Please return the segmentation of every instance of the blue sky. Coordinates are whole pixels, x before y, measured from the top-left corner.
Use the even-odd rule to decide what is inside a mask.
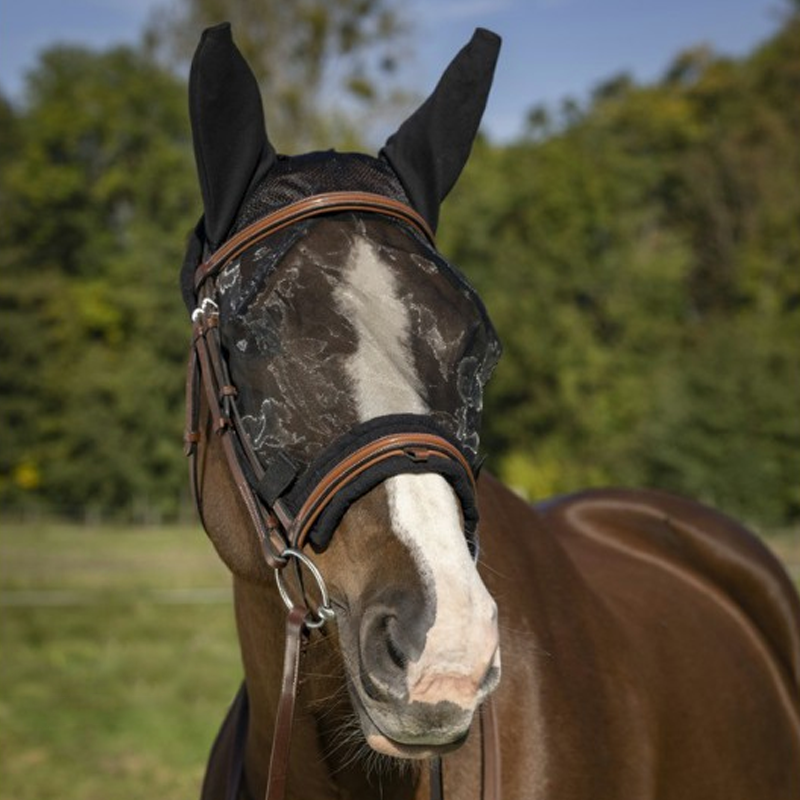
[[[477,25],[492,29],[503,35],[504,43],[485,123],[490,135],[506,139],[519,131],[526,112],[537,103],[557,104],[567,95],[582,99],[600,81],[622,71],[629,71],[643,82],[661,76],[677,51],[703,42],[721,53],[741,56],[775,30],[787,3],[774,0],[406,0],[416,19],[415,56],[405,67],[408,88],[424,93],[434,86],[440,72]],[[1,0],[0,5],[0,89],[15,98],[21,93],[24,73],[35,64],[38,51],[52,42],[63,41],[101,47],[120,42],[135,42],[152,8],[166,0]]]

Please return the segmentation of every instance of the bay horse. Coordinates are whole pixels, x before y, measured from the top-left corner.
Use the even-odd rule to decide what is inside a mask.
[[[501,353],[496,333],[476,291],[433,246],[439,207],[467,161],[492,80],[500,39],[481,29],[455,58],[431,95],[374,156],[331,152],[279,157],[267,136],[258,87],[226,24],[203,33],[190,75],[190,117],[205,213],[190,240],[180,280],[195,330],[188,375],[186,447],[198,509],[209,537],[231,572],[245,679],[212,749],[202,790],[202,800],[365,798],[487,798],[741,800],[800,798],[800,602],[781,566],[755,536],[714,510],[660,491],[623,489],[590,491],[530,506],[480,467],[479,431],[482,390]]]

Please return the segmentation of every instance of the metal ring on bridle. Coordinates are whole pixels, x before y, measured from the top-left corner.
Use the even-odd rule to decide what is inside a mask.
[[[321,574],[311,559],[299,550],[289,547],[282,552],[281,556],[287,563],[290,557],[294,558],[306,567],[316,582],[321,596],[321,602],[315,611],[309,611],[309,618],[305,623],[308,628],[319,628],[335,617],[335,612],[331,605],[327,589]],[[275,577],[279,593],[286,607],[290,611],[297,606],[287,590],[282,577],[282,569],[274,569]]]
[[[207,314],[215,314],[219,312],[219,306],[210,298],[204,298],[199,306],[192,312],[191,319],[194,323],[200,322],[205,316]]]

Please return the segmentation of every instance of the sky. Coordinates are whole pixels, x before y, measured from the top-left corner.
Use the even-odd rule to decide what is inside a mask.
[[[527,112],[541,102],[556,108],[567,95],[582,101],[599,82],[625,71],[642,83],[659,78],[680,50],[705,43],[721,54],[736,56],[745,54],[776,30],[787,3],[783,0],[405,0],[416,26],[411,41],[415,54],[404,67],[408,90],[427,94],[450,59],[479,26],[491,29],[503,36],[503,45],[484,125],[489,135],[499,140],[512,138],[521,132]],[[36,64],[38,51],[55,42],[77,43],[100,48],[124,42],[135,43],[154,6],[163,6],[166,0],[0,0],[0,91],[16,100],[23,94],[24,74]]]

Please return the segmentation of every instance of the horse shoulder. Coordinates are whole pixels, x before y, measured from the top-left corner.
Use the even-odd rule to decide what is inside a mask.
[[[668,570],[677,583],[701,583],[714,591],[720,601],[738,609],[756,628],[780,667],[796,698],[800,698],[800,600],[784,568],[769,549],[755,534],[722,513],[689,499],[654,490],[602,489],[588,491],[540,504],[538,508],[545,522],[571,550],[577,550],[578,540],[588,538],[605,550],[607,560],[623,554],[640,562],[647,562],[652,568],[641,570],[644,581],[651,569]]]
[[[485,525],[487,576],[500,605],[504,677],[498,698],[504,723],[526,732],[516,744],[503,738],[503,753],[522,760],[543,791],[524,796],[582,797],[601,781],[607,797],[744,798],[797,796],[797,773],[788,766],[800,758],[800,603],[780,563],[755,536],[723,515],[691,501],[654,491],[594,490],[530,507],[491,478],[483,488],[481,512]],[[536,713],[532,715],[526,694],[535,697]]]

